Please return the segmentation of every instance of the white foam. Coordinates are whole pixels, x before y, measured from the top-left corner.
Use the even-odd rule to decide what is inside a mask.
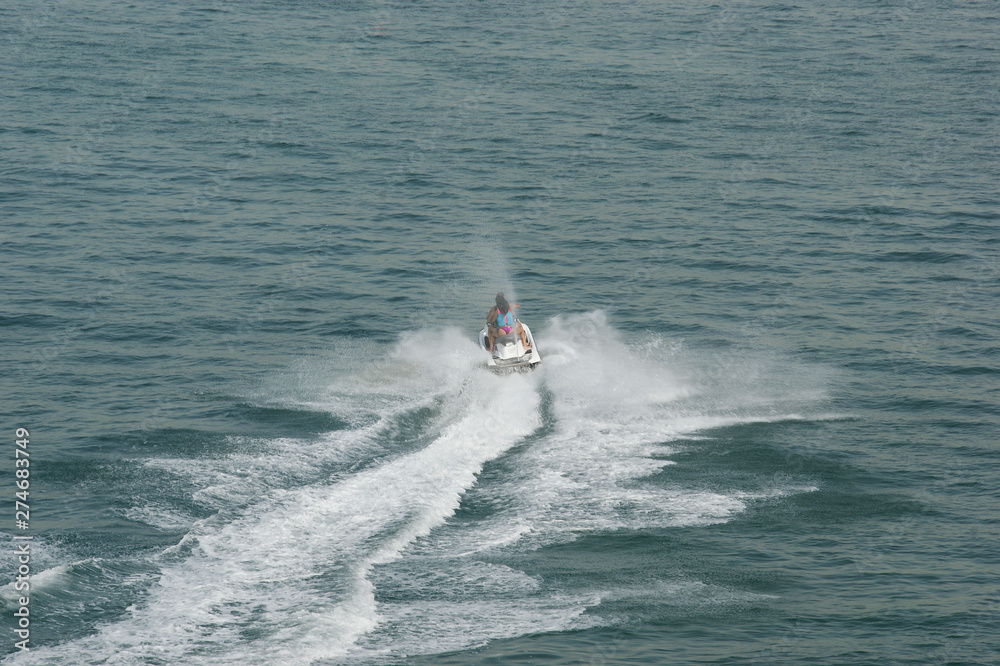
[[[454,651],[479,647],[491,641],[530,634],[581,629],[595,626],[598,621],[585,617],[585,610],[600,603],[599,595],[593,594],[586,596],[553,593],[545,596],[520,597],[516,599],[495,598],[461,601],[423,601],[418,604],[384,603],[383,608],[385,614],[384,629],[364,642],[348,656],[351,662],[378,663],[380,657],[388,663],[397,663],[400,656]]]
[[[190,528],[196,519],[189,514],[178,511],[171,507],[156,503],[152,503],[147,505],[131,507],[123,511],[122,515],[130,520],[143,523],[167,531],[175,531]]]
[[[595,593],[568,593],[546,587],[541,580],[505,565],[468,559],[409,554],[407,557],[375,571],[373,581],[380,587],[390,591],[392,600],[382,602],[379,607],[383,620],[375,632],[362,638],[351,655],[353,661],[368,663],[397,659],[406,655],[462,649],[482,645],[489,641],[541,631],[556,631],[593,626],[593,620],[583,615],[585,611],[600,601]]]
[[[542,373],[556,421],[552,434],[513,454],[515,473],[478,492],[499,509],[467,534],[438,534],[444,552],[466,556],[496,550],[539,547],[599,531],[636,530],[704,525],[726,521],[746,508],[748,502],[767,496],[811,491],[815,486],[798,484],[764,493],[686,488],[671,482],[661,472],[674,463],[667,458],[676,451],[670,442],[703,429],[747,422],[783,420],[802,417],[792,412],[772,410],[769,403],[762,411],[733,414],[725,407],[732,399],[730,382],[720,375],[717,387],[702,377],[682,379],[673,372],[681,346],[646,343],[637,347],[624,343],[601,312],[590,312],[569,319],[557,318],[537,339],[547,355]],[[775,393],[775,400],[786,406],[803,403],[802,397]],[[710,389],[726,398],[695,403],[697,395]],[[765,383],[763,364],[758,363],[758,377]]]
[[[544,381],[552,396],[552,407],[557,423],[554,433],[516,455],[519,474],[486,491],[498,506],[504,506],[488,524],[492,534],[479,543],[499,543],[503,548],[518,540],[534,547],[572,539],[587,532],[703,524],[722,521],[745,508],[743,500],[711,491],[649,484],[643,480],[674,463],[664,457],[674,452],[666,443],[699,424],[687,424],[668,408],[671,403],[690,394],[684,385],[672,376],[668,366],[652,364],[631,352],[599,311],[577,317],[572,326],[558,318],[538,340],[554,363],[545,369]],[[517,538],[498,536],[513,533]]]

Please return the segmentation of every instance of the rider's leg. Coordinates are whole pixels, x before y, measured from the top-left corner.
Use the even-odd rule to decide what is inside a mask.
[[[522,326],[518,321],[516,325],[517,327],[517,331],[522,341],[523,346],[525,349],[529,348],[529,344],[526,335]]]

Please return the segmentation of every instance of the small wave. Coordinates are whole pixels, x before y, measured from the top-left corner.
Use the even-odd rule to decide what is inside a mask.
[[[35,594],[57,588],[63,585],[73,564],[62,564],[31,574],[30,580],[30,593]],[[12,581],[0,588],[0,596],[6,609],[15,609],[19,607],[19,598],[26,595],[26,592],[15,590],[16,581]]]

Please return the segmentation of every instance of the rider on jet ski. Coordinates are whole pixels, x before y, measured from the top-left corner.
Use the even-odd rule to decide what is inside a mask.
[[[495,305],[489,312],[487,316],[489,347],[488,351],[492,354],[496,338],[502,334],[508,334],[515,328],[522,341],[523,349],[528,350],[530,346],[521,325],[514,316],[513,308],[520,307],[516,304],[510,305],[502,292],[496,294]]]

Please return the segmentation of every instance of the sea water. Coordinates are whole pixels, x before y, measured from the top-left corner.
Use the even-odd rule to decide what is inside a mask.
[[[1000,18],[996,3],[848,0],[819,5],[764,2],[289,2],[234,0],[126,4],[93,0],[7,3],[0,10],[0,211],[2,215],[4,480],[3,652],[10,664],[983,663],[1000,661],[1000,369],[998,365]],[[534,373],[498,377],[486,372],[475,338],[499,290],[532,328],[544,363]],[[17,542],[31,535],[30,647],[17,649]],[[14,523],[16,427],[30,431],[30,526]]]

